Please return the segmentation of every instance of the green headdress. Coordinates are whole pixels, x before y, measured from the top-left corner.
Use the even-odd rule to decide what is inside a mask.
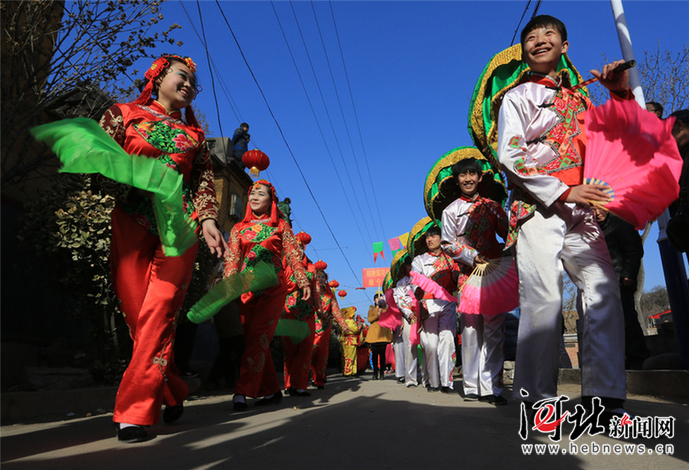
[[[414,257],[427,251],[425,239],[426,231],[435,225],[441,225],[429,217],[425,217],[416,223],[410,232],[407,249],[412,260]]]
[[[502,100],[506,92],[529,79],[530,68],[522,60],[521,44],[517,44],[493,56],[478,79],[469,107],[468,124],[468,130],[475,144],[495,168],[500,168],[497,159],[497,125],[499,109]],[[571,86],[581,83],[583,79],[571,62],[566,54],[563,54],[558,65],[558,75]],[[586,88],[582,87],[579,92],[588,95]]]
[[[473,157],[479,162],[483,171],[483,178],[479,186],[479,194],[503,204],[507,197],[507,191],[501,174],[481,152],[474,147],[460,147],[452,150],[441,157],[432,167],[427,176],[424,188],[424,202],[426,210],[431,219],[440,221],[442,212],[449,204],[460,196],[461,192],[453,176],[451,166],[461,160]]]
[[[389,273],[390,279],[390,287],[394,287],[398,279],[400,268],[403,265],[408,261],[411,262],[411,258],[409,254],[407,249],[402,249],[396,253],[392,260],[390,269]],[[384,285],[385,290],[389,288]]]

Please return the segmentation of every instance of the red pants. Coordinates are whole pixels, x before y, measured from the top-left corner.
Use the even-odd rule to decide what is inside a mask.
[[[327,365],[329,354],[329,346],[332,328],[329,325],[322,333],[316,334],[314,339],[311,363],[311,370],[313,371],[314,383],[317,386],[324,386],[325,382]]]
[[[181,378],[174,361],[173,346],[177,316],[182,305],[186,291],[191,279],[194,260],[198,249],[198,244],[194,245],[182,257],[165,257],[159,237],[146,230],[121,208],[115,207],[112,216],[111,265],[113,286],[134,342],[132,358],[119,386],[113,418],[114,422],[142,425],[151,425],[159,423],[161,403],[175,405],[180,403],[188,396],[188,387]]]
[[[261,296],[249,293],[243,295],[240,310],[242,318],[245,343],[245,351],[241,358],[240,375],[235,388],[235,393],[255,398],[261,396],[271,395],[280,392],[280,388],[275,369],[270,348],[270,343],[273,339],[277,324],[283,310],[287,292],[283,282],[268,289]]]
[[[289,337],[283,337],[283,345],[285,354],[284,359],[285,363],[284,368],[284,380],[286,389],[292,388],[305,390],[308,386],[308,381],[310,369],[315,330],[315,316],[311,314],[306,322],[309,328],[310,334],[300,342],[295,344]]]
[[[358,373],[362,373],[366,371],[368,367],[370,358],[370,350],[368,346],[363,348],[357,348],[357,369]]]

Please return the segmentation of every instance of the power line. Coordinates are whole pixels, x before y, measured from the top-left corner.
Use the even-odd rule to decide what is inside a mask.
[[[542,0],[538,0],[533,13],[532,16],[532,18],[536,16],[540,7]]]
[[[364,185],[360,167],[356,155],[347,123],[342,104],[332,69],[320,26],[313,2],[311,0],[311,5],[324,54],[328,68],[335,93],[345,129],[348,139],[359,178],[364,194],[366,194],[366,190]],[[369,205],[367,205],[371,217],[374,221],[373,227],[377,232],[377,229],[374,216]],[[377,224],[381,224],[380,219]]]
[[[227,89],[226,90],[226,85],[217,67],[211,57],[212,67],[216,74],[220,82],[221,89],[224,93],[230,107],[238,122],[242,122],[243,120],[234,101],[231,95]],[[183,4],[182,0],[178,0],[194,32],[201,43],[207,49],[205,42],[197,30],[195,25],[190,15]]]
[[[322,101],[337,146],[344,166],[347,177],[354,194],[355,201],[357,205],[359,212],[363,214],[363,211],[356,191],[354,191],[354,185],[345,160],[343,154],[328,108],[318,79],[315,70],[310,54],[297,17],[291,0],[290,3],[297,27],[299,31],[306,54]],[[370,242],[373,240],[366,224],[364,224]]]
[[[206,55],[208,63],[214,100],[215,101],[216,111],[221,138],[223,134],[219,108],[215,86],[214,75],[212,71],[211,61],[208,46],[207,48],[207,43],[201,10],[199,0],[197,0],[197,6],[200,22],[201,29],[203,38],[203,44],[206,51]],[[225,142],[221,139],[223,147],[224,153],[227,154],[227,149],[225,149]]]
[[[269,112],[275,123],[286,146],[303,180],[305,185],[317,208],[325,224],[349,267],[356,281],[360,280],[351,265],[340,244],[326,219],[324,214],[308,183],[300,166],[289,145],[280,125],[273,112],[264,93],[257,80],[247,60],[235,34],[230,25],[218,0],[215,1],[231,34],[248,69],[267,107]]]
[[[528,2],[524,11],[515,30],[510,46],[514,45],[514,41],[519,30],[521,23],[522,22],[525,15],[529,8],[531,1],[532,0],[528,0]]]
[[[378,220],[382,222],[382,217],[380,211],[376,193],[376,186],[373,182],[370,169],[368,162],[368,157],[366,152],[357,111],[354,102],[353,95],[345,61],[339,34],[336,23],[331,0],[329,4],[333,21],[334,30],[336,35],[344,70],[346,80],[348,87],[358,131],[361,143],[367,170],[376,208],[378,215]]]
[[[345,189],[336,166],[331,152],[328,145],[321,126],[316,114],[311,100],[308,93],[290,46],[276,10],[273,1],[271,0],[271,4],[290,55],[310,107],[326,149],[337,178],[348,205],[354,221],[364,244],[366,243],[358,221],[352,207],[351,202],[348,197],[348,193]]]

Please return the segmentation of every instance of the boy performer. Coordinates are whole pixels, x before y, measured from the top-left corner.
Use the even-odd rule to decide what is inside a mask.
[[[500,204],[490,199],[481,197],[478,193],[478,186],[482,179],[482,169],[480,163],[474,158],[464,158],[452,166],[452,173],[461,191],[461,196],[444,209],[442,215],[442,234],[441,241],[444,251],[458,262],[460,273],[458,288],[462,287],[477,264],[486,263],[487,259],[499,258],[502,252],[496,238],[496,232],[504,239],[506,235],[507,219],[504,211]],[[460,316],[462,365],[464,397],[465,401],[484,401],[494,405],[504,405],[508,403],[502,396],[502,377],[504,358],[503,346],[504,342],[504,327],[505,312],[491,316],[459,312]]]
[[[561,332],[563,267],[578,288],[577,306],[581,323],[582,404],[590,409],[592,396],[600,396],[608,416],[622,414],[626,391],[624,364],[624,323],[617,281],[601,230],[594,220],[588,200],[606,202],[605,185],[582,185],[582,168],[585,156],[585,126],[581,113],[591,106],[590,100],[569,88],[557,74],[559,59],[568,49],[566,28],[560,20],[546,15],[534,17],[523,29],[521,39],[523,60],[531,69],[530,79],[505,94],[499,113],[498,130],[498,159],[511,183],[516,186],[511,195],[510,224],[507,245],[515,244],[520,290],[520,319],[514,388],[515,397],[531,403],[557,395],[558,343]],[[633,99],[626,72],[614,74],[619,61],[605,65],[602,72],[591,71],[616,99]]]
[[[397,283],[393,291],[393,296],[396,304],[402,315],[402,322],[395,332],[396,334],[393,345],[395,352],[396,372],[407,387],[418,386],[417,378],[418,372],[418,358],[416,345],[412,346],[410,336],[411,328],[416,328],[417,317],[414,311],[414,294],[411,284],[411,278],[409,274],[411,270],[411,261],[407,257],[400,269],[400,279]]]
[[[455,349],[454,338],[456,330],[456,302],[451,302],[441,299],[436,299],[431,293],[423,293],[422,302],[428,313],[428,317],[423,320],[423,329],[420,336],[420,341],[424,352],[423,361],[426,366],[423,379],[430,392],[441,391],[448,394],[453,387],[453,376],[455,361]],[[435,224],[425,234],[428,251],[415,257],[412,263],[412,270],[425,276],[438,284],[450,292],[454,292],[454,282],[453,273],[457,269],[456,265],[443,251],[440,244],[441,236],[441,229]],[[414,292],[423,292],[419,286],[413,286]]]

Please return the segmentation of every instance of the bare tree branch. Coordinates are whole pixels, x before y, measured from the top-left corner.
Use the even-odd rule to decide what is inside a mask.
[[[130,95],[133,85],[133,64],[140,58],[153,57],[153,49],[162,44],[177,44],[170,33],[181,26],[174,24],[165,29],[159,23],[164,19],[159,10],[162,0],[79,0],[72,2],[39,0],[31,1],[1,2],[2,20],[2,104],[0,125],[2,129],[2,159],[1,166],[3,194],[7,188],[21,187],[38,174],[50,174],[53,168],[44,168],[52,156],[41,146],[35,144],[27,131],[32,127],[58,118],[53,109],[54,104],[68,95],[78,93],[86,87],[92,87],[112,96]],[[85,114],[103,112],[91,101],[81,112]]]

